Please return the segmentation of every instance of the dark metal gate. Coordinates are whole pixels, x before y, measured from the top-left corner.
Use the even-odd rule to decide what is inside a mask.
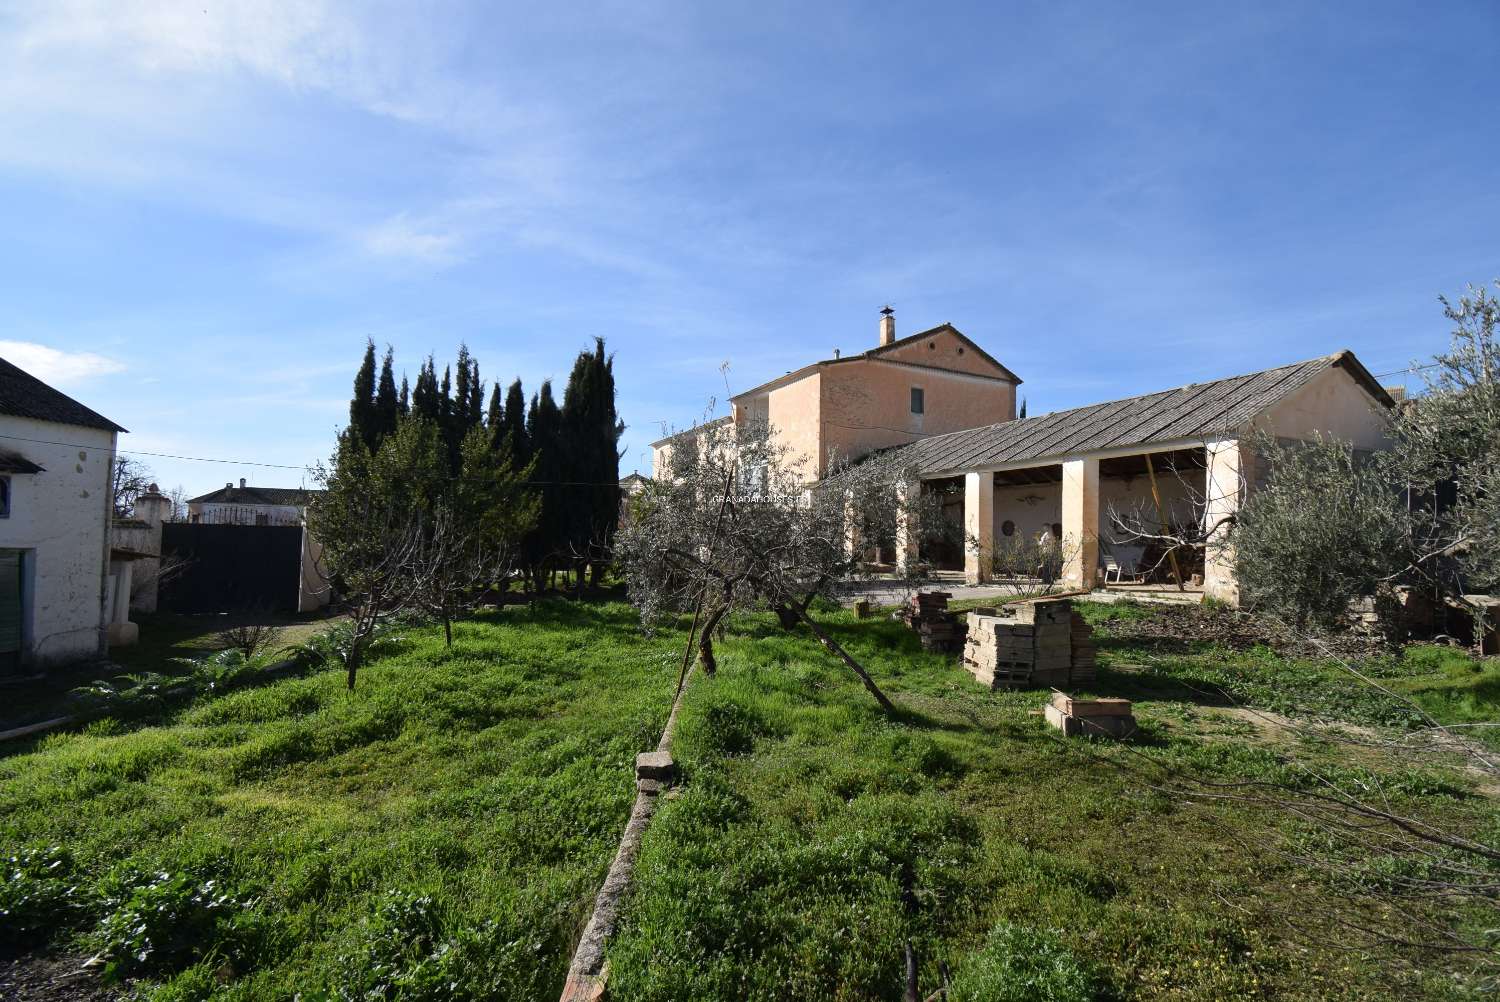
[[[181,569],[169,575],[164,574],[158,601],[162,610],[180,613],[215,613],[247,610],[295,612],[298,607],[301,572],[302,526],[169,523],[163,525],[162,548],[164,560],[175,558],[185,561]]]

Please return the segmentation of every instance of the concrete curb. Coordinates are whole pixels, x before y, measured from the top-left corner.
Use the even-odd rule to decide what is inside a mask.
[[[670,752],[675,726],[693,673],[691,669],[675,700],[655,752],[642,753],[636,758],[637,797],[612,864],[595,901],[593,912],[576,948],[559,1002],[598,1002],[605,997],[608,970],[605,950],[617,923],[623,899],[628,889],[642,841],[658,806],[659,798],[668,790],[675,768]]]

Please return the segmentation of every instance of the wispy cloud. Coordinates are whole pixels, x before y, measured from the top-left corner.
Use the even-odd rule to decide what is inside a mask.
[[[66,351],[34,342],[10,340],[0,340],[0,356],[49,384],[72,385],[100,376],[123,371],[126,367],[122,362],[96,353],[84,351]]]
[[[410,261],[439,266],[454,263],[461,258],[462,243],[460,235],[452,231],[443,231],[423,225],[404,212],[364,231],[361,242],[366,252],[376,257]]]

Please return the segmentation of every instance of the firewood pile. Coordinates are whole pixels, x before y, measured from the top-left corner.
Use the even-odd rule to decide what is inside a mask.
[[[997,608],[976,609],[969,614],[967,636],[963,654],[964,666],[978,681],[993,688],[1066,687],[1092,683],[1096,677],[1096,652],[1091,629],[1067,599],[1045,599],[1008,604]]]
[[[957,651],[962,645],[966,627],[947,608],[947,603],[952,593],[940,592],[917,592],[902,610],[901,618],[904,623],[919,634],[920,642],[924,650],[943,652]]]

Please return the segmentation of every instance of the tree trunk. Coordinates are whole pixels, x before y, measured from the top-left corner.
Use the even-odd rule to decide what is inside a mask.
[[[717,606],[705,622],[699,636],[699,659],[703,667],[705,675],[711,676],[715,674],[717,666],[713,650],[712,632],[718,626],[728,612],[728,605]]]
[[[442,617],[445,633],[446,646],[451,648],[452,644],[452,627],[450,614],[445,610]]]
[[[797,614],[821,643],[838,657],[852,670],[857,674],[865,687],[887,713],[893,714],[897,712],[897,708],[881,690],[861,665],[856,661],[803,610],[797,610]]]
[[[346,659],[347,683],[348,690],[353,691],[355,687],[357,674],[361,661],[364,642],[357,634],[351,641],[350,649]]]
[[[909,939],[905,944],[905,964],[906,968],[905,989],[902,1002],[921,1002],[918,985],[918,971],[917,958],[912,944]]]
[[[800,618],[796,610],[789,606],[785,605],[777,605],[774,610],[780,625],[785,630],[790,631],[800,622]]]

